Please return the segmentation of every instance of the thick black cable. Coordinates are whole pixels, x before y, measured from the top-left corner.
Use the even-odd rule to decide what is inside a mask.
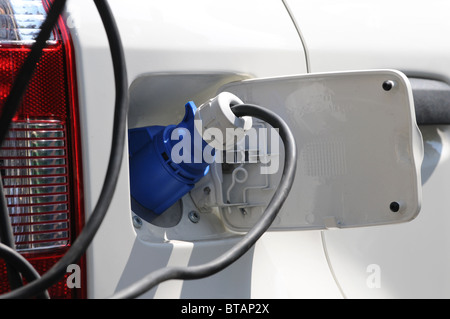
[[[26,286],[13,291],[0,297],[5,298],[23,298],[32,296],[39,293],[57,281],[65,274],[67,265],[77,261],[83,255],[99,228],[111,201],[115,188],[123,156],[123,149],[125,137],[126,117],[128,110],[127,95],[126,72],[121,44],[116,25],[106,1],[94,0],[102,18],[110,43],[116,80],[116,103],[112,146],[108,168],[102,191],[94,211],[82,231],[69,250],[58,263],[39,279],[32,282]],[[203,265],[190,267],[177,267],[165,268],[151,274],[136,284],[113,296],[130,298],[138,296],[165,280],[174,279],[200,279],[214,274],[230,265],[248,251],[271,225],[284,202],[291,188],[295,176],[296,162],[296,150],[294,138],[284,121],[274,113],[254,105],[240,105],[233,108],[237,116],[251,115],[259,118],[280,129],[280,134],[285,144],[285,164],[281,181],[279,186],[264,214],[255,226],[229,251],[209,263]]]
[[[116,96],[111,151],[105,178],[99,198],[93,211],[86,223],[83,229],[64,256],[50,269],[39,279],[15,290],[0,296],[0,298],[26,298],[34,296],[55,283],[62,278],[67,271],[67,266],[77,262],[85,252],[96,234],[105,216],[113,197],[120,171],[124,154],[128,108],[128,88],[127,75],[124,54],[120,37],[115,21],[110,8],[107,2],[103,0],[93,0],[98,10],[108,37],[113,64]]]
[[[3,191],[3,184],[1,176],[0,179],[0,242],[10,248],[15,249],[15,244],[13,232],[10,219],[8,212],[7,203],[5,195]],[[23,284],[22,278],[19,271],[7,263],[6,262],[6,266],[8,279],[11,289],[15,289],[22,286]]]
[[[6,263],[19,272],[22,273],[25,278],[29,283],[40,278],[39,273],[35,269],[28,261],[25,257],[18,253],[12,248],[0,242],[0,258],[4,259]],[[48,293],[45,289],[44,291],[40,293],[38,297],[42,299],[48,299],[50,298]]]
[[[20,69],[11,88],[10,92],[3,105],[0,120],[0,146],[2,145],[8,133],[12,120],[20,106],[23,96],[36,68],[36,65],[39,61],[42,55],[43,49],[46,45],[52,31],[56,25],[58,19],[65,5],[66,0],[56,0],[49,10],[46,18],[41,25],[41,30],[30,50],[30,52]],[[3,183],[0,182],[0,237],[2,243],[13,249],[15,248],[10,219],[8,214],[8,210],[3,188]],[[19,273],[7,265],[8,273],[8,278],[13,289],[22,286],[22,280]]]
[[[212,275],[222,270],[230,265],[244,255],[269,228],[283,205],[290,191],[295,177],[297,158],[297,151],[294,137],[288,126],[280,116],[269,110],[256,105],[242,104],[231,107],[236,116],[250,116],[258,118],[268,123],[273,127],[279,129],[279,133],[283,141],[285,149],[285,161],[280,183],[276,191],[261,218],[238,243],[225,253],[217,258],[203,265],[183,267],[170,267],[162,268],[153,272],[126,288],[114,294],[111,298],[115,299],[124,298],[136,298],[157,285],[165,281],[174,279],[185,280],[201,279]]]

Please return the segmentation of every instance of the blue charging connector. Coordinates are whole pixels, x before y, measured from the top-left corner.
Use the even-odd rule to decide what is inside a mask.
[[[178,125],[160,126],[151,126],[129,130],[130,181],[131,195],[139,204],[157,214],[162,213],[184,195],[190,191],[198,181],[209,172],[209,164],[201,157],[195,158],[196,142],[201,144],[201,154],[208,147],[214,151],[198,134],[194,126],[195,115],[197,108],[193,101],[185,105],[186,110],[184,118]],[[189,138],[190,147],[181,148],[181,151],[191,150],[191,154],[181,154],[177,152],[174,159],[174,147],[184,139]]]
[[[235,142],[234,138],[226,138],[229,133],[236,133],[235,129],[239,129],[241,133],[251,128],[252,124],[251,118],[247,117],[237,118],[231,110],[231,106],[243,103],[240,99],[228,92],[224,92],[198,107],[192,101],[185,104],[185,116],[179,124],[166,126],[152,126],[129,129],[129,165],[130,187],[132,200],[142,207],[158,216],[164,212],[192,189],[198,181],[208,173],[211,164],[214,160],[215,150],[222,150],[227,149]],[[226,137],[205,141],[202,134],[215,129],[214,136],[219,135]]]

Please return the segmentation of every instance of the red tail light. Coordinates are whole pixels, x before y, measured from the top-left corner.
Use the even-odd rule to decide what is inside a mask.
[[[52,267],[68,249],[83,225],[82,183],[80,146],[74,53],[68,29],[61,18],[53,35],[49,41],[23,99],[22,104],[9,133],[0,151],[0,168],[17,248],[35,267],[42,274]],[[0,106],[4,103],[17,73],[28,54],[34,37],[38,34],[40,25],[45,17],[45,10],[49,5],[47,1],[0,0]],[[79,263],[82,279],[80,288],[69,289],[65,278],[48,290],[52,298],[86,298],[84,260]],[[0,266],[0,293],[8,292],[9,288],[4,262]]]

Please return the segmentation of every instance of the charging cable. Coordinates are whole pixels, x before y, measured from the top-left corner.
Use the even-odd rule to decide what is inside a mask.
[[[0,296],[0,298],[27,298],[42,294],[45,290],[63,277],[67,270],[67,266],[77,262],[85,252],[96,234],[105,216],[113,197],[121,166],[126,136],[126,120],[128,112],[128,85],[124,54],[120,37],[115,21],[109,6],[105,0],[94,0],[107,34],[114,70],[116,96],[111,151],[106,175],[100,196],[94,209],[83,229],[65,255],[50,269],[40,277],[31,266],[18,252],[4,244],[0,244],[0,257],[5,259],[6,263],[20,272],[30,281],[27,285],[20,287]],[[210,262],[202,265],[189,267],[166,267],[151,273],[127,288],[114,294],[111,298],[136,298],[161,282],[172,279],[181,279],[188,280],[204,278],[220,271],[229,266],[247,252],[268,229],[279,212],[289,193],[295,177],[297,154],[294,136],[287,125],[280,116],[271,111],[259,106],[247,104],[241,104],[231,107],[237,117],[250,116],[258,118],[279,129],[279,133],[284,143],[285,151],[285,161],[280,184],[261,218],[237,244],[224,254]],[[5,105],[0,121],[0,130],[5,127],[4,132],[0,132],[0,145],[3,140],[31,76],[26,74],[14,82],[9,98],[11,105]],[[55,0],[50,9],[41,31],[24,65],[35,65],[39,59],[48,36],[43,33],[45,26],[52,30],[56,23],[57,18],[64,8],[65,0]],[[0,217],[5,214],[6,207],[0,207],[4,210]],[[17,92],[11,95],[17,86]],[[0,221],[5,224],[5,219]]]
[[[280,183],[270,202],[266,208],[264,213],[258,221],[243,237],[238,243],[225,253],[217,258],[209,262],[202,265],[186,267],[170,267],[162,268],[151,273],[134,284],[114,294],[111,298],[115,299],[130,298],[136,298],[157,285],[164,281],[175,279],[189,280],[205,278],[218,272],[229,266],[247,252],[268,229],[276,217],[287,197],[291,189],[295,177],[297,158],[297,151],[294,136],[286,123],[280,116],[273,112],[260,106],[248,104],[242,104],[231,107],[234,114],[239,117],[246,116],[250,116],[258,118],[279,129],[280,136],[283,141],[285,150],[285,158],[283,170]]]
[[[0,298],[29,298],[41,293],[49,287],[59,281],[67,271],[67,266],[77,262],[85,252],[94,237],[104,218],[111,202],[117,182],[121,166],[126,136],[126,129],[128,109],[128,90],[127,75],[123,50],[119,33],[113,15],[106,0],[94,0],[104,26],[108,39],[113,63],[116,95],[111,152],[105,179],[99,198],[93,211],[83,229],[65,255],[41,277],[21,287],[0,296]],[[41,54],[50,33],[43,35],[44,25],[52,30],[56,24],[57,18],[64,8],[65,0],[54,0],[47,17],[43,24],[42,29],[29,55],[24,63],[23,69],[30,64],[35,65]],[[31,75],[24,71],[24,76],[16,79],[11,90],[10,96],[16,86],[20,88],[16,94],[8,99],[12,101],[11,105],[5,105],[0,122],[9,124],[6,126],[0,124],[0,129],[9,126],[13,116],[5,118],[6,114],[15,114],[17,106],[14,110],[14,105],[18,105]],[[0,250],[0,257],[4,258],[7,262],[11,262],[10,255],[4,250]],[[6,136],[7,130],[2,136]],[[18,254],[15,250],[13,254]]]

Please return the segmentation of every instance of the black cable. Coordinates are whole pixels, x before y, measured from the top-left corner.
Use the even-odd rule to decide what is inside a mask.
[[[29,283],[40,278],[39,274],[31,264],[20,254],[10,247],[0,242],[0,258],[4,259],[6,263],[22,274]],[[42,299],[50,299],[48,292],[45,290],[38,295]]]
[[[282,175],[280,183],[276,191],[261,218],[238,243],[225,253],[217,258],[205,264],[196,266],[184,267],[170,267],[162,268],[151,273],[132,285],[114,294],[111,298],[136,298],[164,281],[175,279],[188,280],[204,278],[214,274],[229,266],[243,255],[249,250],[271,225],[281,208],[288,195],[294,181],[297,161],[297,151],[294,137],[288,126],[281,117],[269,110],[256,105],[242,104],[231,107],[237,117],[246,116],[250,116],[258,118],[266,122],[275,128],[279,128],[279,133],[284,143],[285,151],[285,161]]]
[[[126,118],[128,111],[128,92],[127,77],[122,46],[116,24],[107,3],[102,0],[94,0],[103,22],[108,37],[113,63],[116,87],[116,99],[111,152],[106,175],[100,196],[94,210],[82,231],[66,254],[48,271],[40,278],[33,281],[25,286],[3,295],[0,298],[24,298],[33,296],[40,293],[55,283],[65,274],[67,265],[74,263],[84,254],[100,226],[109,207],[114,192],[122,162],[126,128]],[[296,164],[296,148],[294,138],[286,123],[275,113],[255,105],[244,104],[233,107],[233,111],[238,116],[250,115],[261,119],[278,128],[285,145],[285,163],[280,184],[265,212],[256,225],[232,248],[224,254],[210,262],[203,265],[190,267],[174,267],[164,268],[150,274],[137,283],[114,295],[113,298],[129,298],[136,297],[163,281],[171,279],[182,279],[187,280],[203,278],[214,274],[229,266],[249,250],[270,226],[277,215],[289,193],[295,176]],[[0,127],[0,142],[6,135],[8,129]],[[9,109],[1,116],[11,120],[15,113],[9,114]],[[20,101],[21,95],[12,95],[12,101]],[[11,249],[12,256],[19,258],[20,254]],[[19,81],[18,86],[26,87],[28,81],[23,82]]]
[[[0,242],[10,248],[15,249],[15,244],[13,232],[8,212],[7,203],[5,195],[3,191],[3,183],[0,175]],[[15,289],[22,286],[23,284],[22,278],[19,271],[7,263],[6,262],[6,266],[8,279],[11,289]]]
[[[113,64],[114,71],[116,96],[111,151],[105,178],[99,198],[91,215],[81,232],[75,240],[70,248],[60,260],[39,279],[15,290],[0,296],[0,298],[26,298],[34,296],[55,283],[66,273],[67,266],[77,262],[87,249],[100,226],[105,216],[113,197],[124,155],[124,149],[126,134],[126,130],[128,107],[128,88],[127,75],[124,54],[120,37],[115,21],[110,8],[106,1],[102,0],[94,0],[98,10],[108,37]]]
[[[0,119],[0,146],[2,145],[8,133],[12,120],[20,105],[28,84],[32,77],[38,63],[42,55],[43,49],[46,45],[48,39],[57,22],[59,16],[64,8],[66,0],[57,0],[51,7],[46,18],[42,24],[40,32],[31,48],[30,52],[20,69],[9,94],[4,103]],[[3,188],[3,184],[0,180],[0,234],[1,242],[14,250],[15,245],[6,201]],[[15,269],[11,269],[7,263],[8,277],[12,289],[17,288],[22,286],[22,280],[19,273]]]

